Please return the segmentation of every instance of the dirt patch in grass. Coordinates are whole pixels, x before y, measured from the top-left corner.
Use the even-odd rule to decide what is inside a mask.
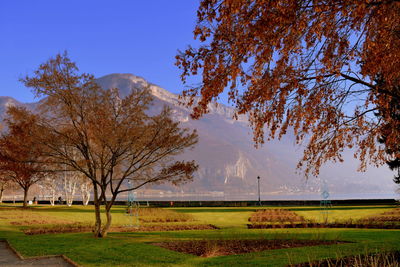
[[[19,226],[43,225],[48,224],[58,224],[56,225],[65,224],[70,224],[74,221],[63,219],[53,216],[46,215],[29,208],[28,209],[16,208],[1,208],[1,219],[6,221],[12,225]]]
[[[31,207],[24,207],[26,208],[22,207],[1,207],[1,210],[8,210],[6,211],[15,210],[30,210],[33,208]]]
[[[396,208],[396,209],[391,210],[378,215],[370,216],[366,218],[360,219],[359,222],[366,223],[366,224],[381,223],[381,224],[384,223],[389,224],[387,223],[396,224],[400,224],[400,208]]]
[[[289,210],[283,209],[265,209],[261,210],[258,210],[253,213],[249,219],[250,222],[255,223],[293,223],[303,222],[306,220],[301,216],[300,216],[294,212]]]
[[[114,232],[137,232],[156,231],[171,231],[192,230],[208,230],[219,229],[219,228],[213,225],[209,224],[201,224],[197,225],[193,224],[194,225],[156,225],[140,226],[139,228],[125,227],[113,227],[110,229]]]
[[[203,257],[210,257],[230,255],[258,252],[266,250],[289,248],[308,246],[329,245],[343,243],[338,241],[305,240],[277,240],[258,239],[254,240],[203,240],[183,241],[179,241],[155,243],[153,245],[165,248],[171,250],[184,253],[191,254]]]
[[[73,222],[69,221],[62,220],[46,219],[42,220],[38,219],[29,219],[29,220],[11,221],[10,224],[18,226],[26,226],[35,225],[54,224],[70,224]]]
[[[93,226],[87,224],[79,223],[74,223],[70,224],[58,224],[46,226],[36,226],[21,230],[27,235],[45,234],[58,233],[62,233],[83,232],[90,232],[93,228]]]
[[[208,224],[209,225],[146,225],[138,227],[125,227],[121,226],[111,227],[110,232],[136,232],[159,231],[170,231],[193,230],[207,230],[218,229],[216,226]],[[23,232],[27,235],[50,234],[63,233],[86,232],[91,232],[94,227],[89,225],[76,223],[77,224],[61,225],[55,225],[48,227],[33,227],[28,229],[24,229]]]
[[[194,221],[194,219],[192,215],[184,213],[182,213],[170,210],[158,208],[140,208],[138,211],[139,219],[141,222],[148,223],[158,223],[158,222],[162,223],[169,222],[189,222]],[[126,211],[129,212],[129,210]]]

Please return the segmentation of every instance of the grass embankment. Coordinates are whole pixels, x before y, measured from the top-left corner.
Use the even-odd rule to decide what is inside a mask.
[[[0,239],[7,239],[23,256],[31,256],[63,254],[80,264],[84,266],[284,266],[290,263],[297,263],[319,260],[325,258],[335,258],[353,255],[366,254],[370,252],[400,250],[400,230],[357,229],[245,229],[250,215],[260,207],[232,208],[172,208],[163,210],[177,212],[185,218],[192,218],[184,222],[146,222],[142,221],[140,225],[151,224],[213,224],[222,228],[218,230],[202,230],[159,232],[110,233],[108,238],[102,239],[94,239],[91,233],[76,233],[33,235],[27,236],[21,230],[35,225],[18,225],[17,221],[36,221],[43,226],[45,221],[52,225],[67,223],[94,223],[94,216],[92,207],[68,207],[60,206],[55,207],[41,206],[25,210],[11,210],[0,206]],[[345,241],[349,243],[268,250],[244,254],[207,258],[176,252],[153,245],[162,242],[200,240],[264,240],[320,240]],[[361,218],[379,214],[392,208],[387,206],[375,207],[341,207],[332,209],[329,215],[335,220],[340,218],[345,219],[353,213]],[[287,207],[307,219],[319,217],[321,212],[318,207]],[[132,217],[125,215],[125,207],[116,207],[113,211],[113,224],[122,226],[128,224]]]

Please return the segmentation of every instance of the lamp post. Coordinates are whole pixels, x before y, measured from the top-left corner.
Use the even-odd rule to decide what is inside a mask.
[[[258,198],[259,206],[261,206],[260,191],[260,176],[257,176],[258,184]]]

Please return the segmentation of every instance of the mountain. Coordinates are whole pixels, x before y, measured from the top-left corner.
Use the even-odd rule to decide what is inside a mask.
[[[30,110],[34,110],[37,105],[37,103],[22,103],[18,101],[11,97],[5,96],[0,96],[0,124],[6,116],[7,114],[7,108],[11,106],[23,106]]]
[[[295,166],[302,153],[301,147],[294,146],[294,137],[289,134],[279,141],[275,140],[266,143],[263,147],[256,149],[252,140],[252,133],[245,116],[240,116],[238,120],[232,119],[234,110],[227,106],[220,104],[209,105],[210,113],[198,120],[191,120],[189,109],[179,104],[178,96],[137,76],[130,74],[111,74],[97,79],[98,84],[105,89],[118,88],[121,96],[126,96],[132,90],[141,90],[148,87],[154,96],[154,100],[150,108],[150,112],[157,113],[166,105],[171,107],[175,120],[179,120],[182,126],[197,129],[199,136],[199,142],[193,150],[186,152],[181,158],[190,160],[194,159],[200,166],[193,182],[177,187],[163,185],[152,187],[152,191],[162,196],[170,191],[170,196],[175,195],[206,195],[229,199],[256,199],[257,185],[257,176],[261,176],[260,183],[261,190],[266,198],[288,197],[293,196],[294,198],[312,194],[318,195],[323,185],[328,187],[332,195],[346,194],[351,195],[362,193],[369,194],[376,194],[393,193],[392,173],[385,167],[379,169],[371,167],[364,174],[356,171],[358,162],[351,156],[351,151],[347,152],[346,161],[342,164],[329,164],[323,168],[319,178],[311,178],[307,181],[300,175],[296,173]],[[0,97],[0,119],[3,115],[8,105],[25,105],[32,110],[36,103],[23,104],[9,97]]]

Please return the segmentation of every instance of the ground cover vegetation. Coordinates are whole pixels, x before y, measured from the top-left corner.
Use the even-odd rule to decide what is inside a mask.
[[[247,229],[247,223],[252,214],[259,212],[260,207],[216,208],[143,208],[142,218],[160,216],[156,223],[152,218],[149,222],[141,221],[140,226],[154,226],[154,229],[146,228],[139,232],[124,226],[130,223],[130,217],[126,215],[126,206],[115,206],[112,210],[116,232],[111,231],[106,239],[93,239],[90,230],[75,233],[26,235],[23,231],[37,227],[80,224],[94,224],[95,218],[89,215],[93,213],[94,206],[35,206],[24,210],[12,205],[3,206],[0,209],[0,239],[7,239],[13,247],[25,256],[64,254],[83,266],[222,266],[254,265],[283,266],[308,262],[314,263],[326,259],[333,261],[350,256],[363,257],[372,253],[400,250],[398,241],[400,237],[400,230],[368,229],[335,229],[321,228],[295,229]],[[353,214],[360,217],[381,216],[386,210],[385,216],[396,216],[398,210],[391,206],[342,206],[338,206],[336,212],[329,214],[333,220],[346,219]],[[277,209],[271,214],[285,216],[301,215],[306,220],[316,218],[316,213],[321,213],[320,207],[293,207],[280,208],[272,207],[261,207],[262,210]],[[213,224],[219,228],[212,229],[176,231],[180,228],[170,231],[155,226],[175,226],[202,225]],[[179,221],[163,219],[161,217],[171,217],[174,213]],[[183,249],[182,253],[171,250],[173,247]],[[41,224],[48,220],[48,225]],[[288,209],[287,213],[281,210]],[[385,257],[378,260],[384,261]],[[23,223],[11,223],[20,221]]]
[[[343,160],[342,153],[347,149],[353,149],[355,157],[361,161],[360,170],[364,170],[369,164],[383,165],[386,161],[393,162],[400,158],[399,141],[400,121],[398,115],[399,92],[400,36],[399,32],[400,12],[400,2],[395,0],[369,0],[365,1],[317,0],[286,1],[266,0],[202,0],[197,13],[197,24],[194,30],[194,36],[200,42],[178,53],[176,64],[182,70],[181,77],[184,83],[192,76],[200,75],[200,82],[183,92],[184,102],[193,108],[193,118],[199,118],[208,111],[208,104],[217,99],[225,90],[230,101],[236,108],[236,115],[247,114],[254,131],[254,141],[258,144],[264,143],[265,139],[280,137],[289,132],[294,133],[297,143],[306,142],[303,156],[297,165],[307,175],[312,174],[317,175],[322,164],[330,160],[337,162]]]

